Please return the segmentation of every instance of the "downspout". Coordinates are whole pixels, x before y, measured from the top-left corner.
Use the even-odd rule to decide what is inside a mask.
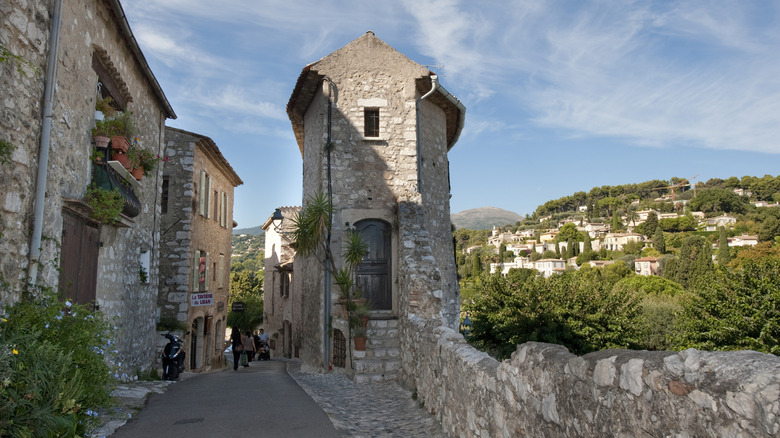
[[[330,370],[330,346],[331,306],[331,277],[327,268],[324,268],[324,322],[323,332],[324,336],[323,345],[324,349],[323,364],[323,369]],[[325,80],[328,84],[327,134],[327,180],[328,198],[332,206],[332,200],[333,196],[332,189],[331,161],[332,139],[332,91],[334,84],[327,76]],[[329,260],[331,239],[331,231],[333,220],[332,211],[329,220],[326,247],[326,255],[325,266],[334,261]]]
[[[62,0],[55,0],[49,46],[50,47],[45,79],[44,99],[40,142],[35,196],[32,237],[30,245],[29,266],[29,284],[35,286],[37,282],[38,270],[38,262],[40,257],[46,186],[47,182],[48,161],[51,138],[53,96],[55,84],[61,23]]]
[[[430,75],[431,79],[432,87],[429,92],[428,92],[416,101],[416,139],[417,161],[417,178],[418,193],[422,194],[422,168],[421,145],[421,118],[420,105],[421,101],[433,94],[437,89],[439,84],[437,75]]]

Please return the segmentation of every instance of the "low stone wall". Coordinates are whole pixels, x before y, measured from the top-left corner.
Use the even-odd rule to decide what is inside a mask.
[[[402,345],[410,346],[403,352],[403,384],[417,393],[418,399],[428,411],[436,415],[447,433],[455,437],[562,436],[684,437],[767,437],[780,435],[780,357],[751,351],[731,352],[707,352],[690,349],[680,352],[657,352],[622,350],[607,350],[580,356],[573,355],[561,346],[533,342],[519,345],[510,359],[500,362],[469,346],[458,332],[412,315],[401,327]]]

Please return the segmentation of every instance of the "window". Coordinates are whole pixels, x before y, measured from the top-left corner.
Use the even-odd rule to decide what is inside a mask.
[[[364,111],[364,137],[379,137],[379,108],[365,108]]]
[[[287,271],[280,271],[280,296],[285,298],[289,296],[289,292],[292,274],[291,272]]]
[[[219,221],[219,206],[218,204],[219,200],[218,191],[214,190],[213,205],[213,217],[215,221]]]
[[[209,202],[210,182],[210,178],[205,171],[201,170],[200,175],[199,194],[198,211],[201,216],[209,217],[210,212],[209,207]]]
[[[193,269],[194,277],[194,292],[206,292],[208,289],[208,274],[207,270],[208,264],[208,254],[204,251],[197,251],[196,249],[194,257]]]
[[[224,287],[224,279],[225,259],[225,255],[223,254],[219,254],[219,261],[218,282],[218,286],[220,289]]]
[[[162,188],[161,206],[161,210],[162,214],[166,214],[168,211],[169,187],[169,177],[163,177]]]

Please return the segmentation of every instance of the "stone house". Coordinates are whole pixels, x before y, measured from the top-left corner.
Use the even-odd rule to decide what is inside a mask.
[[[280,207],[275,210],[262,226],[265,233],[264,295],[263,322],[264,329],[271,337],[269,341],[272,357],[300,357],[300,350],[302,345],[303,319],[301,294],[295,291],[293,284],[293,271],[295,254],[291,233],[294,229],[293,220],[300,211],[300,207]]]
[[[156,301],[162,318],[182,322],[186,327],[186,334],[182,333],[188,355],[187,368],[194,371],[206,371],[224,366],[223,354],[230,281],[230,266],[232,242],[232,230],[236,225],[232,218],[234,201],[234,187],[244,184],[210,137],[166,126],[165,133],[167,157],[162,178],[159,294]]]
[[[561,273],[565,271],[567,262],[561,259],[542,259],[532,263],[535,269],[539,271],[546,279],[555,274]]]
[[[634,264],[635,272],[638,275],[648,276],[653,275],[658,275],[659,261],[659,257],[643,257],[634,260]]]
[[[641,242],[645,240],[643,235],[636,233],[609,233],[604,238],[601,247],[606,247],[607,250],[614,251],[622,251],[624,246],[625,245],[632,242]]]
[[[296,259],[293,272],[294,289],[302,292],[303,339],[301,353],[304,368],[326,369],[332,364],[334,368],[346,370],[359,381],[397,378],[402,367],[401,354],[412,334],[406,332],[409,317],[436,318],[455,329],[459,322],[459,295],[451,231],[448,151],[454,146],[463,128],[465,109],[461,102],[439,84],[437,76],[389,46],[370,31],[341,49],[305,67],[297,80],[287,110],[303,159],[304,207],[309,196],[316,193],[330,194],[334,207],[331,244],[337,266],[341,265],[341,249],[346,228],[360,230],[370,246],[369,253],[358,268],[359,282],[372,307],[366,351],[353,351],[347,324],[337,310],[338,291],[320,265],[311,258]]]
[[[0,44],[30,63],[19,70],[11,63],[0,63],[0,139],[15,145],[8,164],[0,165],[2,240],[0,244],[0,262],[3,287],[0,294],[2,304],[19,301],[23,289],[29,285],[57,287],[70,299],[80,303],[92,303],[115,323],[116,361],[128,375],[147,370],[158,361],[153,348],[159,337],[155,331],[161,191],[161,165],[139,182],[111,166],[92,164],[93,141],[91,131],[95,124],[97,99],[112,97],[116,109],[131,112],[138,140],[137,147],[162,156],[165,120],[176,116],[138,46],[118,0],[29,1],[9,0],[0,7],[3,15]],[[83,201],[89,184],[100,181],[122,188],[124,209],[116,224],[99,223],[90,216],[91,208]]]
[[[724,215],[719,216],[706,219],[706,231],[716,231],[722,226],[728,229],[733,228],[737,220],[734,216]]]

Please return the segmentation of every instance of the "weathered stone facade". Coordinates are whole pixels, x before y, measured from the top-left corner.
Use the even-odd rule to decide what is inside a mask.
[[[294,284],[297,279],[293,274],[293,263],[295,252],[292,247],[291,234],[294,228],[293,220],[300,211],[300,207],[281,207],[262,225],[265,233],[264,291],[263,328],[270,337],[271,357],[299,357],[303,339],[303,326],[302,297],[300,293],[296,293]],[[274,219],[278,212],[279,218]]]
[[[445,431],[452,436],[469,437],[559,436],[684,437],[771,437],[780,435],[780,357],[750,351],[734,352],[707,352],[690,349],[680,352],[658,352],[619,350],[606,350],[581,356],[572,355],[562,346],[532,342],[520,345],[510,359],[500,362],[468,345],[461,334],[436,322],[412,318],[408,329],[403,332],[403,344],[411,347],[403,351],[404,383],[417,392],[426,409],[439,418]]]
[[[379,309],[375,302],[371,319],[394,322],[411,314],[435,317],[454,327],[457,323],[459,302],[449,216],[449,171],[447,153],[457,139],[463,124],[464,107],[440,86],[427,96],[434,86],[435,78],[426,68],[412,61],[369,32],[341,49],[306,67],[301,75],[288,105],[288,110],[303,158],[305,198],[317,192],[327,193],[330,183],[334,208],[331,246],[339,266],[345,230],[368,220],[386,225],[389,245],[385,248],[391,296]],[[303,296],[304,341],[302,357],[306,366],[323,368],[329,364],[331,351],[325,351],[327,342],[322,339],[331,330],[348,334],[347,322],[332,304],[338,300],[337,291],[330,287],[321,266],[312,259],[295,260],[294,276]],[[345,368],[353,368],[352,358],[374,360],[360,367],[383,370],[374,374],[372,379],[395,378],[399,367],[397,358],[386,362],[372,354],[366,355],[349,355]],[[415,288],[405,270],[408,265],[416,266],[421,264],[432,267],[428,281],[432,288]],[[376,349],[384,352],[398,348],[376,345]],[[372,120],[376,122],[376,130],[363,129]],[[418,247],[424,240],[425,248]]]
[[[39,169],[44,89],[47,78],[47,57],[55,54],[49,44],[56,2],[52,0],[37,1],[12,0],[1,3],[0,12],[3,17],[0,44],[31,63],[37,71],[21,75],[12,64],[0,64],[0,138],[17,146],[10,165],[0,166],[3,238],[0,244],[0,270],[7,285],[1,290],[3,304],[18,301],[28,281],[57,288],[59,282],[60,246],[63,236],[63,214],[74,215],[88,227],[98,228],[100,245],[95,262],[98,279],[93,301],[107,317],[116,322],[117,361],[124,372],[146,371],[157,360],[154,356],[158,265],[161,170],[145,178],[134,191],[141,203],[141,213],[135,218],[122,218],[120,226],[95,224],[88,216],[81,201],[92,178],[91,154],[93,147],[90,131],[93,127],[99,75],[92,65],[99,63],[117,84],[136,125],[140,147],[162,155],[164,119],[176,117],[132,37],[118,1],[76,0],[62,3],[56,73],[52,80],[53,92],[50,137],[44,140],[49,152],[45,169]],[[45,176],[41,254],[35,263],[37,269],[30,269],[34,211],[36,179]],[[139,277],[139,263],[146,263],[149,282],[144,283]]]
[[[232,213],[234,188],[243,183],[210,138],[166,126],[167,160],[164,164],[163,183],[164,190],[161,234],[159,295],[157,299],[161,318],[174,318],[186,325],[188,334],[181,333],[188,355],[187,368],[194,371],[221,369],[225,364],[223,354],[230,280],[230,266],[233,222]],[[210,299],[205,301],[198,300],[198,294],[211,294]]]

